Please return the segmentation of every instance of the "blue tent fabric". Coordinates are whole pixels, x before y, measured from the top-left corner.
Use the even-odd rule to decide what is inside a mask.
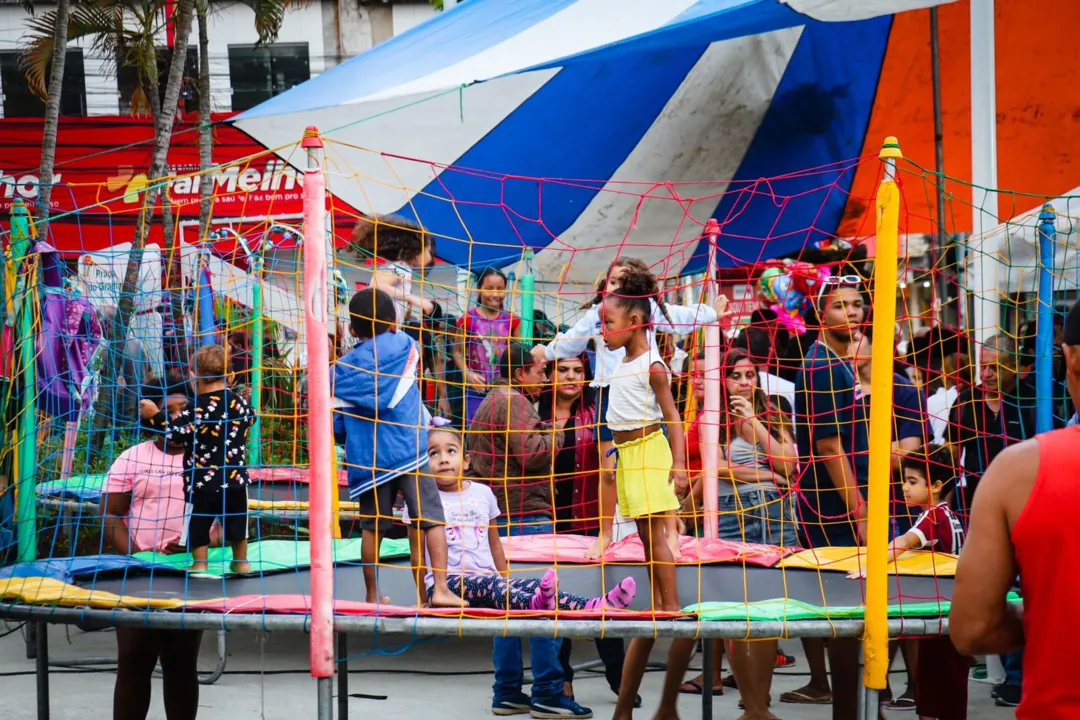
[[[470,0],[453,9],[236,117],[237,126],[271,148],[295,142],[308,124],[316,124],[331,142],[336,163],[348,180],[331,182],[330,191],[365,214],[402,214],[418,221],[437,236],[439,256],[462,267],[511,266],[531,247],[539,274],[591,283],[617,252],[638,256],[668,273],[703,269],[706,253],[700,235],[708,218],[721,222],[719,265],[738,266],[789,253],[834,234],[851,206],[848,195],[871,115],[894,13],[940,4],[948,0],[603,0]]]

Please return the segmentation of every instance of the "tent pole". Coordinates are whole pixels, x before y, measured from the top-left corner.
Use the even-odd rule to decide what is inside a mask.
[[[974,237],[979,238],[983,232],[994,228],[998,222],[996,187],[998,183],[997,168],[995,43],[995,0],[970,0],[972,144],[972,230]],[[995,331],[1001,319],[997,299],[997,254],[1002,235],[972,243],[967,282],[968,289],[975,297],[971,330],[979,347]]]
[[[1056,403],[1053,394],[1053,343],[1055,306],[1053,280],[1056,240],[1056,213],[1052,204],[1046,202],[1039,216],[1038,233],[1038,272],[1036,346],[1035,369],[1037,403],[1036,408],[1036,433],[1044,433],[1053,430],[1053,415]]]
[[[949,301],[948,277],[942,269],[947,265],[948,243],[945,227],[945,183],[943,149],[943,130],[940,63],[940,49],[938,8],[933,6],[930,10],[930,25],[935,158],[937,215],[937,224],[931,248],[932,268],[940,273],[939,277],[934,277],[935,293],[942,309],[943,316],[945,304]],[[959,323],[959,315],[954,325]]]

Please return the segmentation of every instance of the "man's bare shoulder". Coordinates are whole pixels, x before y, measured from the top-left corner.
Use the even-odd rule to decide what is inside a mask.
[[[975,502],[982,505],[994,505],[1003,508],[1010,524],[1015,522],[1027,501],[1039,470],[1040,454],[1037,440],[1031,439],[1006,448],[993,460],[978,487],[975,498]]]

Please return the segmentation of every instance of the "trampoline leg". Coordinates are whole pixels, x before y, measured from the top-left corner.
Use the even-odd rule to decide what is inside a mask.
[[[35,659],[36,655],[36,633],[37,623],[27,623],[26,628],[26,657],[29,661]]]
[[[348,716],[349,697],[348,680],[348,663],[347,634],[343,632],[337,634],[337,650],[338,664],[337,668],[338,680],[338,720],[345,720]]]
[[[227,631],[222,629],[217,631],[217,663],[214,669],[208,673],[200,673],[198,677],[199,684],[204,685],[212,685],[220,679],[226,667],[228,654],[227,647]]]
[[[317,720],[333,720],[333,677],[327,678],[317,678]]]
[[[48,720],[50,716],[49,675],[48,649],[47,642],[47,625],[39,622],[36,626],[36,658],[37,708],[37,720]]]
[[[713,675],[714,671],[713,664],[713,648],[716,640],[706,638],[703,641],[702,648],[702,720],[712,720],[713,716]]]

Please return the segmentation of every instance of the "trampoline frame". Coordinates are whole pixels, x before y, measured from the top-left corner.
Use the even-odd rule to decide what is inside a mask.
[[[733,640],[849,637],[862,638],[866,626],[862,619],[826,620],[758,621],[645,620],[464,619],[453,617],[334,616],[338,719],[348,718],[348,635],[401,634],[416,636],[461,637],[548,637],[559,638],[610,637],[633,638],[638,637],[702,639],[704,672],[711,673],[713,643],[718,640]],[[311,615],[243,614],[231,613],[113,610],[50,607],[0,602],[0,618],[33,623],[36,638],[35,667],[38,720],[50,719],[49,675],[51,666],[47,641],[49,624],[75,624],[90,621],[118,627],[143,627],[159,629],[212,630],[218,632],[219,668],[223,672],[227,631],[309,632]],[[934,636],[948,633],[948,616],[939,617],[891,618],[888,622],[889,636]],[[332,720],[332,684],[318,681],[318,720]],[[702,719],[713,720],[711,683],[706,683],[702,695]],[[865,706],[860,702],[860,718],[865,717]]]

